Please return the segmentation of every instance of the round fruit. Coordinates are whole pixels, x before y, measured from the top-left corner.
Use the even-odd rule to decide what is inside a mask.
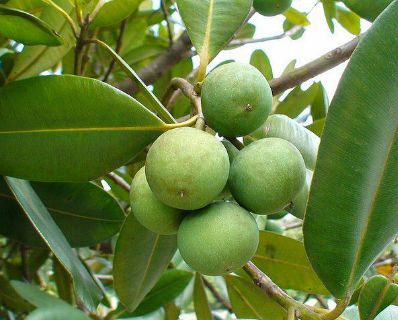
[[[274,16],[280,14],[281,14],[287,10],[291,5],[292,4],[292,0],[254,0],[253,5],[254,9],[259,13],[262,15],[267,16]]]
[[[256,251],[259,240],[259,232],[255,220],[249,212],[235,204],[230,202],[216,202],[200,210],[195,211],[189,214],[183,221],[179,229],[177,242],[181,255],[187,264],[195,270],[206,275],[220,275],[238,270],[252,258]]]
[[[147,182],[145,174],[145,169],[143,166],[135,176],[132,182],[130,195],[130,199],[132,211],[137,220],[146,228],[155,233],[163,235],[167,235],[176,234],[180,224],[184,216],[184,211],[167,206],[157,199],[152,192]]]
[[[157,198],[167,205],[176,208],[188,210],[193,210],[201,208],[207,205],[219,195],[225,186],[228,178],[229,169],[230,165],[227,151],[222,144],[216,137],[197,129],[186,127],[171,130],[161,135],[154,143],[148,152],[145,172],[150,188]]]
[[[222,135],[229,137],[244,136],[254,131],[263,124],[271,111],[272,103],[272,93],[269,84],[263,75],[254,67],[250,65],[233,62],[218,67],[207,76],[203,84],[202,91],[202,107],[205,119],[209,126]]]
[[[228,186],[232,194],[238,203],[250,211],[257,214],[271,214],[280,212],[291,202],[300,191],[305,183],[306,171],[304,161],[300,153],[294,145],[287,141],[277,138],[266,138],[254,142],[239,152],[231,167]]]

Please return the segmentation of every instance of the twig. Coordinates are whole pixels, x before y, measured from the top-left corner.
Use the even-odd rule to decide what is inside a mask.
[[[286,230],[294,229],[302,227],[303,223],[302,221],[297,221],[299,222],[293,223],[291,224],[286,226],[285,229]]]
[[[123,189],[128,192],[130,192],[130,185],[122,178],[116,174],[112,172],[111,172],[106,175],[106,176],[112,180],[115,183]]]
[[[279,94],[290,88],[292,88],[318,75],[335,67],[350,58],[353,52],[357,46],[361,37],[360,36],[347,43],[331,51],[317,59],[279,78],[271,80],[270,85],[274,96],[275,95]]]
[[[271,41],[278,40],[288,37],[294,34],[302,28],[301,26],[296,26],[291,29],[278,35],[266,37],[255,39],[251,38],[243,39],[236,39],[230,42],[231,43],[227,46],[230,47],[241,46],[247,44],[249,44],[258,43]]]
[[[320,316],[324,320],[334,320],[338,318],[344,312],[348,305],[351,297],[347,297],[346,299],[342,300],[338,300],[337,303],[336,308],[331,311]]]
[[[83,48],[85,44],[85,39],[86,33],[88,30],[89,25],[90,21],[88,16],[86,16],[81,27],[79,36],[77,38],[75,50],[75,55],[74,74],[76,75],[80,75],[82,70],[82,63],[80,55]]]
[[[202,277],[203,281],[203,282],[206,287],[212,294],[217,301],[226,309],[231,313],[233,313],[233,310],[231,305],[217,290],[206,278]]]
[[[316,313],[304,305],[295,300],[288,295],[274,283],[271,279],[255,266],[252,262],[248,262],[244,267],[245,272],[253,279],[254,284],[264,291],[266,295],[283,307],[284,309],[288,310],[294,308],[298,314],[298,316],[304,319],[315,320],[322,320],[321,316]]]
[[[169,19],[169,15],[167,6],[164,0],[161,0],[161,7],[167,27],[168,31],[169,45],[171,47],[173,43],[173,34],[170,21]]]
[[[242,150],[244,147],[243,143],[240,142],[237,138],[229,137],[225,137],[225,139],[232,143],[238,150]]]
[[[118,55],[120,51],[122,46],[124,34],[125,34],[125,30],[127,25],[127,19],[126,19],[121,22],[119,34],[116,45],[115,50],[115,51]],[[109,65],[108,69],[105,74],[102,81],[105,82],[107,82],[110,75],[111,74],[115,64],[115,60],[113,59],[112,59]]]
[[[167,51],[154,60],[148,65],[142,69],[138,72],[138,76],[142,79],[144,83],[149,84],[154,83],[158,79],[168,72],[173,66],[185,58],[192,57],[194,54],[192,50],[192,44],[186,32],[184,32],[173,44]],[[138,87],[134,85],[131,79],[127,79],[117,85],[118,88],[123,91],[130,95],[134,95],[138,91]]]

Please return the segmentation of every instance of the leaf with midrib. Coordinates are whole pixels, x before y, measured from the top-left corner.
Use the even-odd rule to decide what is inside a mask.
[[[62,44],[60,36],[45,22],[35,16],[21,10],[10,8],[0,5],[0,33],[7,38],[9,38],[26,45],[38,45],[57,46]]]
[[[72,247],[81,247],[93,245],[110,238],[119,231],[125,217],[121,208],[115,199],[101,188],[92,183],[32,183],[31,185],[46,206],[53,219],[65,235]],[[31,246],[47,247],[24,213],[2,177],[0,179],[0,233],[8,237]]]
[[[88,271],[72,250],[64,236],[39,198],[34,191],[29,182],[15,178],[7,177],[6,181],[27,216],[49,248],[70,274],[72,278],[77,297],[82,301],[89,310],[95,310],[102,297],[102,292]]]
[[[164,123],[155,115],[134,99],[118,90],[98,80],[74,76],[44,76],[17,81],[0,88],[0,150],[0,174],[33,181],[54,182],[79,182],[92,180],[125,164],[150,143],[154,141],[165,129]]]
[[[398,1],[395,1],[379,18],[361,41],[352,58],[342,78],[328,114],[321,142],[304,224],[304,241],[307,253],[314,268],[331,293],[339,299],[351,294],[362,276],[385,247],[391,242],[398,232],[398,93],[398,61],[395,56],[398,49],[398,38],[390,35],[391,30],[398,30]]]
[[[255,255],[252,260],[257,267],[273,279],[273,281],[284,289],[292,289],[299,290],[310,293],[314,293],[326,295],[329,293],[317,276],[310,264],[305,252],[303,243],[297,240],[271,232],[264,231],[260,231],[260,240],[258,248]]]
[[[161,236],[151,232],[138,223],[133,214],[129,214],[122,228],[116,245],[115,252],[113,272],[114,278],[114,288],[122,304],[132,313],[154,286],[166,269],[170,261],[176,250],[176,236]]]
[[[209,320],[213,319],[211,312],[211,311],[208,300],[206,294],[203,280],[202,276],[198,273],[196,273],[195,278],[193,296],[193,300],[194,308],[197,319],[198,320]]]
[[[192,42],[200,56],[201,64],[206,65],[229,41],[245,20],[248,15],[252,5],[252,0],[204,0],[200,1],[194,0],[177,0],[178,9],[187,29],[189,35]]]

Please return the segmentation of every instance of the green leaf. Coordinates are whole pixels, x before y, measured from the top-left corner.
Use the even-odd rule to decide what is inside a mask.
[[[143,227],[135,218],[131,213],[127,218],[123,226],[118,239],[115,250],[114,265],[114,287],[120,300],[127,309],[131,312],[135,310],[145,297],[155,285],[167,267],[176,250],[176,236],[161,236],[153,233]]]
[[[12,286],[21,297],[36,307],[42,307],[44,308],[48,307],[48,308],[52,307],[56,308],[64,306],[68,306],[68,304],[62,300],[59,299],[52,295],[48,294],[43,291],[37,286],[22,282],[13,280],[11,283]]]
[[[317,83],[315,83],[305,90],[302,90],[300,86],[293,89],[287,96],[284,100],[279,103],[275,111],[275,113],[279,114],[283,114],[288,116],[291,118],[295,118],[301,114],[308,106],[312,104],[318,92],[319,88]]]
[[[377,16],[394,0],[376,0],[378,1],[372,0],[342,0],[344,4],[354,12],[360,16],[370,21],[376,20]]]
[[[15,61],[15,58],[16,54],[12,51],[5,48],[0,48],[0,86],[4,85],[6,81],[8,76],[12,69]]]
[[[55,257],[52,259],[53,263],[53,268],[54,280],[56,285],[59,298],[69,303],[69,304],[73,304],[74,298],[74,296],[72,284],[72,279],[70,275],[60,262]]]
[[[40,308],[36,309],[25,318],[27,320],[66,320],[64,319],[73,320],[92,320],[81,311],[70,306],[63,306],[55,308],[50,306],[51,307]]]
[[[38,45],[57,46],[62,44],[60,36],[45,22],[35,16],[20,10],[10,8],[0,5],[0,33],[7,38],[12,39],[26,45]]]
[[[171,302],[181,294],[190,282],[193,276],[192,272],[173,269],[175,270],[167,270],[162,276],[156,284],[146,296],[134,312],[127,317],[135,317],[144,315],[154,311],[167,304]]]
[[[360,293],[358,306],[361,320],[372,320],[382,311],[392,303],[398,296],[398,285],[393,283],[388,279],[382,276],[377,275],[369,279],[363,287]]]
[[[334,33],[335,26],[334,25],[333,20],[336,16],[336,4],[335,0],[322,0],[322,3],[324,11],[325,18],[329,28],[332,33]]]
[[[177,0],[178,9],[187,29],[188,34],[200,57],[201,64],[206,66],[231,39],[239,28],[243,23],[248,15],[252,5],[252,0],[205,0],[201,1],[193,0]]]
[[[313,293],[327,295],[328,292],[313,270],[306,255],[303,243],[294,239],[271,232],[260,231],[260,242],[256,253],[252,260],[254,264],[271,278],[276,284],[285,289],[293,289],[303,291],[309,293]]]
[[[109,26],[116,24],[122,21],[128,17],[136,11],[143,0],[112,0],[105,3],[94,20],[90,26],[92,28],[102,27]]]
[[[196,273],[195,278],[194,288],[193,295],[193,300],[194,308],[197,319],[198,320],[211,320],[213,319],[208,301],[206,294],[204,285],[202,277],[199,273]]]
[[[395,55],[398,50],[398,38],[389,36],[389,31],[398,28],[398,3],[396,0],[373,25],[358,46],[343,76],[329,111],[321,142],[304,225],[304,235],[306,251],[315,270],[330,292],[339,299],[352,293],[362,276],[380,253],[396,236],[398,228],[398,178],[398,92],[396,88],[398,81],[398,62]]]
[[[10,309],[17,311],[29,311],[33,309],[33,306],[23,299],[13,287],[7,279],[0,274],[0,304]]]
[[[234,312],[238,318],[266,320],[284,320],[287,312],[279,305],[271,299],[249,280],[235,276],[228,275],[224,276],[227,286],[228,293],[232,306]]]
[[[268,80],[274,79],[273,78],[273,74],[272,67],[270,61],[268,57],[264,51],[260,49],[256,49],[252,54],[250,60],[250,64],[257,68],[266,78]]]
[[[339,6],[337,6],[336,17],[337,20],[346,30],[355,35],[359,35],[361,32],[360,17],[356,14]]]
[[[312,124],[311,124],[306,127],[309,130],[314,133],[319,137],[321,137],[324,128],[325,122],[325,118],[314,121]]]
[[[72,247],[81,247],[93,245],[110,238],[119,231],[125,217],[122,210],[114,198],[99,187],[92,183],[81,183],[77,184],[59,183],[32,183],[33,188],[48,210],[55,222],[61,230]],[[3,178],[0,178],[0,233],[8,237],[31,246],[47,247],[25,214],[5,182]]]
[[[310,25],[310,21],[308,19],[306,14],[299,11],[291,7],[290,8],[286,10],[283,14],[286,18],[289,21],[293,24],[295,25],[299,25],[304,27]]]
[[[73,76],[44,76],[15,82],[0,88],[0,116],[2,120],[0,124],[0,174],[36,181],[66,181],[75,182],[92,180],[119,167],[131,159],[158,136],[164,128],[163,122],[134,99],[116,89],[97,80]]]
[[[6,180],[16,198],[28,217],[50,249],[72,276],[77,296],[90,310],[94,310],[102,297],[102,293],[87,270],[71,249],[67,241],[60,230],[51,217],[47,210],[30,185],[27,181],[17,179],[8,177]]]
[[[62,37],[64,44],[56,47],[40,46],[28,46],[24,47],[21,53],[18,53],[14,66],[9,76],[9,81],[12,81],[34,76],[55,66],[70,50],[75,43],[75,39],[71,29],[65,19],[61,16],[59,12],[49,6],[45,7],[40,15],[40,19],[44,21],[51,26],[54,31]],[[54,0],[57,4],[70,14],[74,13],[74,9],[69,0]]]
[[[302,155],[306,164],[309,169],[314,169],[317,157],[320,140],[317,136],[295,121],[284,115],[271,115],[266,121],[264,125],[248,136],[245,137],[245,143],[247,144],[254,141],[265,138],[274,137],[280,138],[288,141],[295,145]]]
[[[318,89],[313,101],[311,105],[311,115],[314,121],[325,118],[329,107],[329,99],[326,90],[323,85],[319,82],[314,84]]]

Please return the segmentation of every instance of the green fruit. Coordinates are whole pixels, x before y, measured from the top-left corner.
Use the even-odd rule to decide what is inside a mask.
[[[238,203],[250,211],[257,214],[271,214],[280,212],[292,201],[302,188],[305,182],[306,174],[305,163],[300,153],[294,145],[287,141],[277,138],[268,138],[255,141],[241,151],[232,164],[230,174],[228,186],[232,194]]]
[[[200,210],[195,211],[189,214],[183,221],[179,229],[177,242],[181,255],[189,266],[200,273],[207,275],[221,275],[227,273],[236,271],[248,262],[255,255],[259,240],[259,232],[255,220],[249,212],[235,204],[230,202],[216,202]]]
[[[280,14],[281,14],[287,10],[291,5],[292,4],[292,0],[254,0],[253,5],[254,9],[259,13],[262,15],[267,16],[274,16]]]
[[[268,220],[278,220],[283,218],[290,212],[288,212],[284,210],[282,211],[268,216]]]
[[[216,137],[197,129],[184,127],[171,130],[161,135],[154,143],[148,152],[145,172],[150,187],[157,198],[167,205],[176,208],[188,210],[193,210],[201,208],[207,205],[219,195],[225,186],[228,178],[229,169],[230,165],[227,151],[222,144]]]
[[[394,0],[343,0],[344,4],[354,12],[360,16],[370,21],[374,21],[381,12],[386,9],[386,7]]]
[[[262,125],[271,111],[272,103],[272,93],[269,84],[263,75],[254,67],[250,65],[233,62],[221,66],[217,68],[208,75],[204,81],[202,89],[202,107],[205,119],[208,125],[223,136],[232,137],[248,135]]]
[[[131,187],[130,198],[132,211],[136,218],[144,227],[157,234],[166,235],[176,234],[180,224],[184,216],[184,211],[179,209],[172,208],[164,204],[155,197],[147,182],[145,174],[145,168],[143,167],[138,172],[133,179]]]

